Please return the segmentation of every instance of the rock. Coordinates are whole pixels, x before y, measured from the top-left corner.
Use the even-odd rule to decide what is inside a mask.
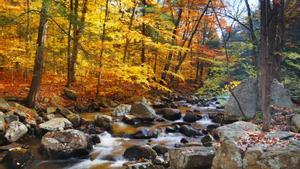
[[[147,104],[143,103],[137,103],[133,105],[132,106],[129,114],[133,115],[134,116],[139,119],[144,120],[153,120],[156,116],[155,110]]]
[[[169,126],[165,128],[165,132],[168,133],[174,133],[178,131],[174,129],[176,128],[172,127]]]
[[[234,95],[235,95],[239,102],[243,111],[245,114],[245,119],[252,119],[255,115],[258,109],[257,108],[257,99],[258,101],[257,94],[257,80],[253,79],[248,79],[240,84],[240,85],[233,90]],[[274,105],[286,107],[290,108],[294,106],[293,105],[289,91],[283,87],[283,85],[276,80],[274,80],[271,87],[271,104]],[[225,112],[224,116],[225,120],[232,121],[241,120],[239,119],[244,119],[237,103],[234,97],[230,96],[229,100],[225,106]]]
[[[122,104],[118,106],[113,110],[112,115],[118,117],[122,117],[130,112],[131,108],[131,105],[127,104]]]
[[[196,121],[201,119],[202,117],[192,112],[187,112],[183,118],[184,121],[187,122],[192,123]]]
[[[140,162],[128,163],[124,164],[125,168],[123,169],[160,169],[162,168],[158,168],[155,166],[154,165],[151,161],[148,161],[144,162]]]
[[[14,121],[19,121],[19,117],[17,115],[11,114],[7,114],[9,115],[6,115],[5,119],[8,124]]]
[[[127,159],[130,160],[135,160],[146,159],[150,159],[152,160],[156,158],[157,154],[152,148],[148,146],[143,146],[135,145],[126,149],[123,156]]]
[[[131,135],[131,138],[138,139],[144,139],[157,138],[158,136],[158,130],[156,129],[150,129],[144,128],[137,131],[137,132]]]
[[[49,157],[54,158],[61,158],[79,156],[86,155],[90,152],[90,147],[88,143],[88,140],[84,133],[78,130],[73,129],[69,129],[67,130],[61,131],[57,131],[49,132],[42,137],[41,143],[41,147],[44,153],[48,155]]]
[[[95,118],[95,125],[104,129],[111,131],[112,127],[112,117],[107,115],[103,115],[97,114]]]
[[[18,169],[27,168],[28,168],[30,164],[33,160],[33,154],[27,149],[22,148],[18,147],[19,148],[14,148],[8,151],[8,152],[4,160],[8,168]]]
[[[4,132],[5,131],[6,123],[5,119],[5,115],[0,115],[0,132]]]
[[[141,121],[142,120],[138,119],[133,115],[127,114],[129,115],[124,115],[123,119],[121,120],[124,122],[128,124],[135,125],[139,124]]]
[[[171,168],[178,169],[205,169],[210,168],[212,163],[215,152],[214,148],[212,147],[193,146],[191,147],[186,147],[170,149],[169,151],[170,163]]]
[[[80,125],[81,119],[79,114],[76,114],[69,110],[69,109],[61,107],[59,107],[59,112],[62,116],[66,118],[72,123],[73,127],[78,127]]]
[[[46,111],[48,115],[49,114],[52,114],[56,112],[57,111],[57,107],[48,107]]]
[[[7,130],[6,129],[5,138],[10,142],[14,142],[16,141],[28,132],[28,130],[26,126],[22,123],[17,121],[14,121],[10,123]]]
[[[269,168],[273,169],[280,168],[297,169],[299,168],[300,160],[300,146],[290,145],[286,147],[270,147],[266,149],[262,148],[261,146],[257,146],[249,147],[245,153],[245,155],[243,159],[243,167],[244,169],[261,168]]]
[[[181,111],[179,109],[167,108],[162,108],[164,109],[160,109],[158,113],[163,115],[163,116],[165,119],[173,121],[178,120],[181,118]]]
[[[190,142],[185,138],[182,138],[180,141],[180,143],[186,144]]]
[[[8,111],[10,107],[10,106],[7,101],[3,98],[0,98],[0,111]]]
[[[241,149],[235,142],[241,138],[248,138],[250,133],[255,133],[259,135],[263,133],[257,126],[251,123],[245,122],[235,122],[235,123],[217,128],[216,131],[220,138],[220,146],[217,151],[214,159],[212,169],[228,169],[235,168],[240,169],[273,168],[284,168],[295,169],[299,168],[300,160],[300,142],[294,141],[294,137],[292,133],[287,132],[283,131],[276,131],[262,134],[267,138],[278,140],[278,142],[285,142],[284,145],[280,144],[266,144],[262,143],[249,145],[247,148]],[[288,140],[288,142],[284,141]]]
[[[169,150],[169,148],[163,145],[156,145],[152,147],[153,151],[154,149],[158,155],[162,155],[166,154]]]
[[[290,124],[291,131],[299,133],[300,131],[300,114],[296,114],[292,116]]]
[[[194,129],[191,127],[186,125],[182,125],[184,126],[181,126],[180,131],[181,133],[189,137],[191,137],[202,136],[203,134],[199,131],[195,129]]]
[[[68,119],[64,118],[52,118],[52,119],[46,122],[39,124],[39,128],[49,131],[61,131],[68,128],[72,128],[72,124]]]
[[[201,144],[202,142],[203,146],[212,146],[213,137],[208,134],[209,135],[205,135],[201,140]]]
[[[39,116],[35,110],[28,108],[15,102],[10,103],[10,105],[15,108],[8,114],[12,115],[15,115],[19,116],[20,121],[24,122],[26,124],[33,125],[31,126],[36,126],[37,124],[37,119],[38,121],[40,117]]]
[[[64,94],[68,99],[75,100],[77,99],[77,92],[73,90],[66,88],[64,90]]]

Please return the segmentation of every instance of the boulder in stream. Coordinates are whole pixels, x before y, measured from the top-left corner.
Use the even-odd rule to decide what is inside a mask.
[[[143,146],[135,145],[126,149],[123,155],[125,159],[132,160],[149,159],[154,160],[156,158],[157,154],[150,146]]]
[[[137,103],[133,105],[132,106],[129,114],[133,115],[134,116],[139,119],[144,120],[153,120],[156,116],[155,110],[152,107],[145,103]]]
[[[196,121],[201,119],[202,117],[201,116],[196,114],[197,113],[191,112],[187,112],[183,118],[184,121],[187,122],[192,123]]]
[[[112,127],[112,117],[107,115],[103,115],[97,114],[95,118],[95,125],[104,129],[111,131]]]
[[[65,129],[73,127],[72,126],[72,124],[68,119],[64,118],[53,118],[48,121],[40,124],[39,123],[39,128],[40,128],[47,131],[61,131]]]
[[[41,143],[41,147],[44,153],[50,157],[53,158],[59,158],[70,157],[86,155],[90,152],[91,148],[89,144],[89,142],[85,134],[82,132],[78,130],[72,129],[67,129],[69,130],[59,131],[49,132],[42,137]]]
[[[33,155],[31,151],[30,150],[19,147],[18,148],[14,148],[9,150],[3,161],[5,161],[6,166],[9,168],[14,169],[18,169],[29,168],[29,166],[33,160]]]
[[[112,115],[118,117],[122,117],[130,112],[131,108],[131,105],[127,104],[122,104],[120,105],[115,108],[114,109],[112,113]]]
[[[28,132],[28,128],[22,123],[18,121],[14,121],[10,123],[7,130],[6,129],[5,138],[10,142],[14,142],[21,138],[23,136]]]
[[[187,147],[175,148],[170,149],[169,152],[170,164],[171,168],[178,169],[205,169],[210,168],[214,157],[215,151],[216,150],[212,147],[192,146],[191,147]]]
[[[179,120],[181,117],[181,111],[179,109],[167,108],[163,108],[159,110],[158,113],[163,115],[164,118],[171,121]]]
[[[202,136],[203,134],[199,131],[195,129],[190,126],[184,125],[183,124],[180,128],[180,132],[185,135],[189,137],[193,137]]]

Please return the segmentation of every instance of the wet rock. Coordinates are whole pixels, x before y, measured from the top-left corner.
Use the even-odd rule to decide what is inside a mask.
[[[157,138],[158,136],[158,130],[156,129],[150,129],[144,128],[137,131],[137,132],[131,135],[131,138],[138,139],[144,139]]]
[[[224,116],[226,120],[231,121],[243,119],[252,119],[255,115],[257,111],[257,87],[257,80],[255,79],[248,79],[240,84],[240,85],[233,90],[234,95],[235,95],[239,102],[246,117],[243,117],[242,113],[234,97],[231,95],[225,107],[225,112]],[[294,106],[293,105],[289,91],[280,83],[276,80],[273,80],[273,82],[271,86],[271,104],[274,105],[292,108]]]
[[[95,118],[95,125],[106,130],[111,131],[112,127],[112,117],[107,115],[103,115],[97,114]]]
[[[194,122],[201,119],[202,117],[192,112],[187,112],[185,116],[183,118],[184,121],[187,122],[193,123]]]
[[[180,141],[180,143],[187,144],[189,142],[186,138],[182,138]]]
[[[112,115],[118,117],[122,117],[130,112],[131,108],[131,105],[127,104],[122,104],[118,106],[113,110]]]
[[[59,107],[59,112],[62,116],[66,118],[72,123],[73,127],[78,127],[80,125],[81,119],[79,114],[76,114],[71,111],[68,109],[63,107]]]
[[[292,116],[290,124],[291,131],[296,132],[298,132],[299,134],[300,130],[300,114],[296,114]]]
[[[165,130],[166,133],[173,133],[178,132],[173,128],[175,127],[169,127],[171,126],[165,128]]]
[[[203,134],[199,131],[195,129],[194,129],[191,127],[186,125],[182,125],[184,126],[181,126],[180,131],[181,133],[189,137],[191,137],[202,136]]]
[[[218,124],[209,124],[209,126],[208,124],[206,128],[208,132],[211,132],[215,129],[221,126]]]
[[[7,130],[6,129],[5,138],[10,142],[14,142],[16,141],[23,136],[28,132],[28,128],[22,123],[17,121],[14,121],[10,123]]]
[[[170,164],[171,168],[178,169],[205,169],[210,168],[212,163],[215,152],[214,148],[210,147],[194,146],[190,147],[174,148],[169,150]]]
[[[142,103],[137,103],[133,105],[132,106],[129,114],[133,115],[134,116],[139,119],[144,120],[153,120],[156,116],[155,110],[150,106],[148,104]]]
[[[33,154],[27,149],[22,148],[18,147],[19,148],[14,148],[8,151],[8,152],[4,160],[8,168],[15,169],[19,169],[28,168],[30,164],[33,160]]]
[[[162,155],[166,154],[169,150],[169,148],[163,145],[156,145],[152,147],[153,151],[154,149],[158,155]]]
[[[19,117],[17,115],[11,114],[9,114],[5,116],[5,119],[8,124],[14,121],[19,121]]]
[[[93,122],[86,122],[86,123],[81,125],[78,129],[79,130],[85,132],[83,133],[94,134],[98,134],[103,133],[103,131],[100,127],[96,126],[95,125]]]
[[[148,146],[143,146],[135,145],[126,149],[123,156],[127,159],[130,160],[148,159],[150,159],[152,160],[156,158],[157,154],[152,148]]]
[[[64,94],[68,99],[75,100],[77,99],[77,92],[73,90],[66,88],[64,90]]]
[[[44,153],[48,155],[49,157],[54,158],[59,158],[70,157],[86,155],[89,153],[90,149],[90,145],[88,144],[88,140],[84,133],[78,130],[71,129],[67,129],[69,130],[59,131],[49,132],[42,137],[41,143],[41,147]]]
[[[99,136],[94,134],[91,135],[90,136],[89,134],[88,139],[91,144],[92,145],[93,145],[101,143],[101,140]]]
[[[181,111],[179,109],[167,108],[162,108],[164,109],[160,109],[158,113],[163,115],[163,116],[165,119],[173,121],[178,120],[181,118]]]
[[[144,162],[140,162],[128,163],[124,165],[125,167],[125,169],[165,169],[163,168],[159,168],[155,166],[152,162],[148,161]]]
[[[10,106],[7,101],[3,98],[0,98],[0,111],[8,111],[10,107]]]
[[[124,122],[128,124],[135,125],[139,124],[140,122],[141,124],[141,120],[137,118],[133,115],[127,114],[129,115],[124,115],[123,119],[121,120]]]
[[[61,131],[68,128],[72,128],[72,124],[68,119],[64,118],[52,118],[52,119],[46,122],[39,124],[39,128],[40,128],[47,131]]]
[[[203,146],[212,146],[213,138],[213,137],[208,134],[209,135],[205,135],[201,140],[202,145],[203,143]]]

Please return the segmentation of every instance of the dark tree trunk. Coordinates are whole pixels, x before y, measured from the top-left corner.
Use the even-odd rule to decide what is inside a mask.
[[[264,0],[260,0],[261,16],[261,31],[259,63],[258,80],[258,87],[259,105],[258,105],[263,113],[263,120],[264,118],[263,127],[263,131],[269,131],[271,120],[270,108],[271,100],[271,85],[274,77],[278,76],[280,72],[281,58],[280,52],[282,52],[283,47],[284,43],[283,39],[284,37],[283,35],[285,27],[284,26],[284,0],[276,1]]]
[[[34,107],[36,104],[39,93],[42,78],[43,66],[43,61],[45,45],[46,33],[47,19],[48,21],[47,12],[48,4],[47,0],[43,0],[42,2],[42,6],[40,14],[40,20],[38,32],[37,45],[35,61],[32,80],[29,93],[27,97],[27,106],[30,107]]]
[[[141,54],[141,62],[142,64],[146,62],[145,50],[145,46],[144,39],[143,39],[145,35],[146,37],[146,27],[145,23],[142,23],[142,33],[143,37],[141,41],[142,45]],[[145,0],[143,0],[142,16],[145,16],[146,12],[146,4]]]

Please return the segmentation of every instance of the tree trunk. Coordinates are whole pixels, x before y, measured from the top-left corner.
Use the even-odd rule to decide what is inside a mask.
[[[123,62],[124,63],[126,62],[128,53],[129,39],[128,35],[127,37],[126,35],[126,39],[124,47]],[[130,18],[129,27],[129,31],[131,31],[134,17],[136,9],[137,2],[135,2],[135,4],[132,10],[132,13]]]
[[[42,78],[43,66],[43,61],[45,45],[46,33],[46,29],[48,17],[47,14],[47,10],[49,3],[47,0],[43,0],[42,2],[42,6],[40,14],[40,20],[38,32],[37,45],[35,61],[32,80],[29,93],[27,97],[27,106],[30,107],[34,107],[36,104],[40,88]]]
[[[175,29],[174,27],[173,32],[172,41],[173,45],[176,41],[177,30],[179,26],[179,24],[181,20],[182,14],[182,10],[183,12],[182,8],[179,8],[178,12],[178,16],[175,24]],[[170,51],[169,53],[166,64],[165,64],[161,77],[164,80],[166,80],[167,76],[167,71],[169,71],[173,55],[172,51],[171,53]]]
[[[279,76],[280,70],[281,61],[281,57],[280,52],[282,52],[283,47],[284,43],[283,39],[284,37],[284,0],[276,1],[272,1],[272,5],[270,0],[261,0],[260,6],[261,10],[261,18],[260,53],[259,63],[258,80],[258,91],[259,105],[258,105],[263,113],[263,131],[269,131],[271,120],[270,108],[271,100],[271,85],[274,77]]]
[[[146,26],[144,22],[142,24],[142,34],[143,36],[141,41],[142,45],[141,54],[141,62],[142,64],[146,62],[145,49],[144,36],[146,36]],[[144,8],[146,8],[146,4],[145,0],[143,0],[142,16],[144,17],[146,13],[146,9]]]
[[[67,57],[68,61],[67,59],[68,64],[67,81],[67,87],[71,87],[72,79],[72,67],[71,69],[72,65],[71,52],[71,35],[72,23],[73,11],[74,13],[73,8],[73,0],[70,0],[70,14],[69,19],[68,36],[68,42]]]
[[[102,69],[104,48],[104,43],[106,31],[106,23],[108,19],[108,15],[109,7],[108,9],[109,0],[106,0],[105,17],[103,24],[102,34],[101,39],[101,49],[100,53],[99,64],[98,77],[97,82],[96,97],[98,97],[100,93],[100,88],[102,73]]]
[[[26,18],[26,45],[25,49],[27,58],[26,60],[27,62],[26,64],[24,76],[25,80],[27,80],[29,72],[29,68],[28,67],[31,56],[30,48],[31,44],[30,31],[30,12],[29,14],[30,8],[30,0],[26,0],[26,13],[27,11]]]
[[[77,59],[79,42],[81,35],[82,31],[83,33],[85,19],[85,15],[87,11],[87,6],[88,0],[83,0],[83,4],[82,13],[80,21],[80,25],[78,25],[78,0],[75,0],[74,9],[74,18],[76,23],[73,26],[73,46],[71,62],[70,71],[70,78],[71,78],[69,86],[71,86],[76,80],[75,76],[76,72]]]

